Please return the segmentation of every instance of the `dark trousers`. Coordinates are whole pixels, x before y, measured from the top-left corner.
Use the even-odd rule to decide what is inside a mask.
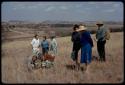
[[[101,62],[102,61],[106,61],[105,54],[105,46],[106,40],[104,41],[98,41],[97,43],[97,47],[98,53],[100,57]]]
[[[49,48],[50,47],[45,47],[47,48],[42,48],[42,52],[44,56],[46,52],[47,55]]]
[[[73,49],[75,56],[75,61],[78,61],[78,53],[81,47],[80,43],[73,43]]]

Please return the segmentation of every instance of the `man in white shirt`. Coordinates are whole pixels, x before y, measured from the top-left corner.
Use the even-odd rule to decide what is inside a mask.
[[[39,46],[40,48],[40,42],[37,34],[35,34],[35,35],[31,42],[32,48],[33,50],[33,54],[36,54],[40,52]]]

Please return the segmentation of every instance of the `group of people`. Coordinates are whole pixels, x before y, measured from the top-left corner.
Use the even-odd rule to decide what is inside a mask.
[[[50,42],[48,41],[46,36],[43,36],[43,40],[41,42],[39,39],[37,34],[35,34],[35,35],[31,42],[32,47],[32,51],[34,55],[39,55],[37,54],[42,53],[43,57],[44,56],[47,54],[48,54],[49,50],[53,56],[57,55],[57,43],[55,37],[56,36],[51,36],[50,38]],[[41,53],[41,51],[42,51],[42,52]]]
[[[80,69],[78,68],[81,67],[83,71],[84,68],[86,70],[89,63],[90,65],[92,58],[92,48],[94,45],[93,46],[93,41],[91,37],[91,35],[89,31],[87,31],[87,27],[84,25],[76,25],[78,24],[74,25],[73,30],[75,31],[72,34],[71,40],[73,43],[72,55],[73,54],[75,54],[70,56],[74,56],[72,58],[76,63],[76,69]],[[99,56],[100,56],[99,59],[101,61],[106,61],[105,54],[105,46],[106,40],[108,40],[110,36],[107,34],[109,30],[104,26],[102,22],[99,22],[95,25],[97,25],[98,29],[96,33],[97,48]],[[80,63],[79,65],[78,58],[78,53],[81,48],[81,56]]]
[[[93,40],[92,40],[90,32],[88,31],[86,26],[84,25],[76,25],[78,24],[74,25],[73,30],[74,30],[71,37],[71,41],[73,42],[72,57],[73,61],[75,61],[76,69],[79,69],[79,67],[82,67],[82,69],[87,69],[88,64],[90,64],[92,59],[92,49],[94,45],[93,44]],[[48,52],[48,51],[52,51],[51,52],[53,56],[57,55],[57,43],[55,37],[53,36],[50,37],[50,44],[46,38],[46,36],[43,36],[43,39],[40,43],[40,41],[37,34],[36,34],[33,39],[31,43],[33,52],[34,54],[38,54],[41,50],[39,49],[42,48],[42,54],[43,56],[49,53]],[[98,29],[96,33],[97,48],[99,56],[100,56],[99,59],[101,61],[106,61],[105,54],[105,44],[107,39],[108,41],[109,37],[110,36],[107,36],[108,29],[102,24],[104,23],[99,22],[96,24]],[[78,60],[78,55],[80,48],[81,50],[81,59],[79,64]]]

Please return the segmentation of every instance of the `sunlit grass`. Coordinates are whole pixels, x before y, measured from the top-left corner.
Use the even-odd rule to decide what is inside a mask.
[[[56,56],[54,68],[46,69],[42,69],[34,70],[33,72],[29,72],[27,69],[27,61],[28,55],[29,57],[31,53],[31,49],[30,44],[31,40],[23,40],[17,41],[17,40],[10,42],[2,43],[2,82],[9,83],[119,83],[123,81],[123,67],[124,63],[123,58],[123,33],[119,32],[120,33],[111,33],[111,38],[106,44],[106,59],[107,59],[106,63],[101,63],[97,61],[92,61],[92,62],[89,67],[88,73],[84,73],[80,71],[77,72],[77,71],[67,69],[66,66],[66,65],[74,63],[70,57],[71,52],[72,50],[72,46],[71,37],[65,37],[57,38],[58,46],[58,56]],[[99,57],[98,56],[97,50],[96,46],[96,42],[94,40],[94,36],[96,35],[92,35],[92,38],[94,42],[93,53],[92,51],[93,56]]]

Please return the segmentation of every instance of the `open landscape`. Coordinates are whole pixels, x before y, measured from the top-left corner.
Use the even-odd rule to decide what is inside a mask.
[[[31,55],[32,51],[30,43],[32,39],[35,31],[31,31],[33,32],[28,34],[28,33],[21,31],[24,29],[16,30],[11,29],[8,31],[2,31],[2,39],[3,37],[2,44],[2,58],[1,56],[2,64],[2,82],[5,83],[122,83],[124,79],[124,70],[123,65],[124,67],[123,44],[123,32],[111,32],[111,39],[107,41],[106,46],[106,55],[107,61],[104,63],[100,63],[99,61],[95,60],[93,60],[91,64],[89,66],[87,72],[83,73],[82,71],[78,71],[68,68],[68,66],[74,64],[70,56],[71,55],[72,47],[71,36],[67,36],[63,37],[59,36],[56,38],[58,43],[58,56],[56,56],[55,61],[54,67],[53,67],[49,69],[41,69],[43,68],[33,70],[29,70],[27,65],[29,56]],[[92,38],[94,43],[94,48],[93,46],[92,52],[93,58],[95,57],[99,57],[97,52],[96,43],[94,39],[95,38],[95,34],[92,34]],[[41,41],[42,39],[42,34],[39,37]],[[72,32],[72,28],[67,28],[69,30]],[[79,61],[80,59],[80,51],[79,53]],[[38,31],[41,32],[41,31],[42,30]]]
[[[51,2],[43,1],[34,1],[26,2],[20,1],[22,2],[16,1],[3,1],[1,5],[1,80],[3,84],[94,84],[103,84],[101,83],[108,84],[119,84],[124,82],[124,40],[124,23],[123,25],[124,19],[124,2],[120,1],[81,1],[76,2],[64,1],[60,2],[56,1]],[[71,56],[73,45],[71,40],[71,36],[73,31],[73,27],[77,24],[78,25],[84,25],[91,34],[92,39],[94,45],[92,49],[92,62],[88,65],[87,70],[82,71],[81,69],[79,70],[73,69],[74,64],[76,63],[72,60]],[[37,68],[32,68],[30,60],[33,54],[32,49],[31,42],[35,34],[37,34],[41,42],[43,40],[43,36],[46,36],[50,44],[50,36],[55,36],[58,44],[57,49],[57,56],[52,57],[54,55],[47,55],[46,58],[51,57],[50,61],[54,60],[54,66],[53,62],[46,61],[46,65],[45,67]],[[99,56],[97,50],[97,42],[95,38],[95,35],[98,30],[97,23],[101,22],[104,24],[104,28],[110,29],[110,39],[106,41],[105,49],[106,53],[106,62],[99,62]],[[80,63],[81,51],[80,49],[78,56],[79,63]],[[41,65],[41,64],[38,60],[37,65]],[[42,67],[45,64],[42,62]],[[99,34],[103,33],[101,30]],[[49,68],[50,64],[53,66]]]

